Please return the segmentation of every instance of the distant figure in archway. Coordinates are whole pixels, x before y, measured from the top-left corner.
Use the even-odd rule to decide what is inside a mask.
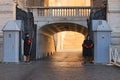
[[[92,39],[91,41],[89,34],[84,41],[82,45],[83,49],[83,50],[84,63],[86,63],[88,61],[91,63],[93,63],[93,54],[92,50],[94,46]]]
[[[27,33],[25,34],[24,45],[24,61],[26,62],[30,62],[30,54],[32,39],[31,41],[29,33]]]

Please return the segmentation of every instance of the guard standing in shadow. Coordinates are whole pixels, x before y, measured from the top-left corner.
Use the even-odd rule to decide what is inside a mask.
[[[88,62],[93,63],[93,50],[92,50],[94,46],[92,39],[91,41],[89,34],[84,41],[82,45],[83,49],[83,51],[84,63]]]
[[[30,38],[30,37],[29,33],[27,33],[25,34],[24,45],[24,61],[26,62],[30,62],[30,54],[32,41]]]

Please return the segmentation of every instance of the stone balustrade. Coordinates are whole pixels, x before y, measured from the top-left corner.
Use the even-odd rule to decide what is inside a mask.
[[[111,63],[117,66],[120,66],[120,46],[110,46],[110,63]]]
[[[78,16],[85,17],[90,15],[90,10],[91,12],[92,7],[29,7],[29,10],[32,12],[37,14],[37,16],[55,16],[53,17],[57,16],[61,16],[59,17],[64,16]]]

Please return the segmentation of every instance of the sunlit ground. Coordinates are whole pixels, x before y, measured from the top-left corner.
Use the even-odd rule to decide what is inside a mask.
[[[80,65],[82,65],[84,58],[83,60],[82,53],[80,52],[59,52],[61,53],[57,53],[53,56],[49,58],[51,59],[49,59],[51,63],[51,65],[62,67],[80,67]]]

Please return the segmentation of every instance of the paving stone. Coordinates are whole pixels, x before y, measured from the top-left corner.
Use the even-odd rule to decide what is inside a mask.
[[[81,59],[78,55],[80,54],[76,53],[60,53],[62,54],[57,54],[49,58],[43,60],[37,61],[32,61],[30,64],[21,62],[19,63],[1,63],[0,66],[0,80],[120,80],[120,68],[118,67],[105,65],[99,64],[89,64],[91,63],[82,64],[82,60]]]

